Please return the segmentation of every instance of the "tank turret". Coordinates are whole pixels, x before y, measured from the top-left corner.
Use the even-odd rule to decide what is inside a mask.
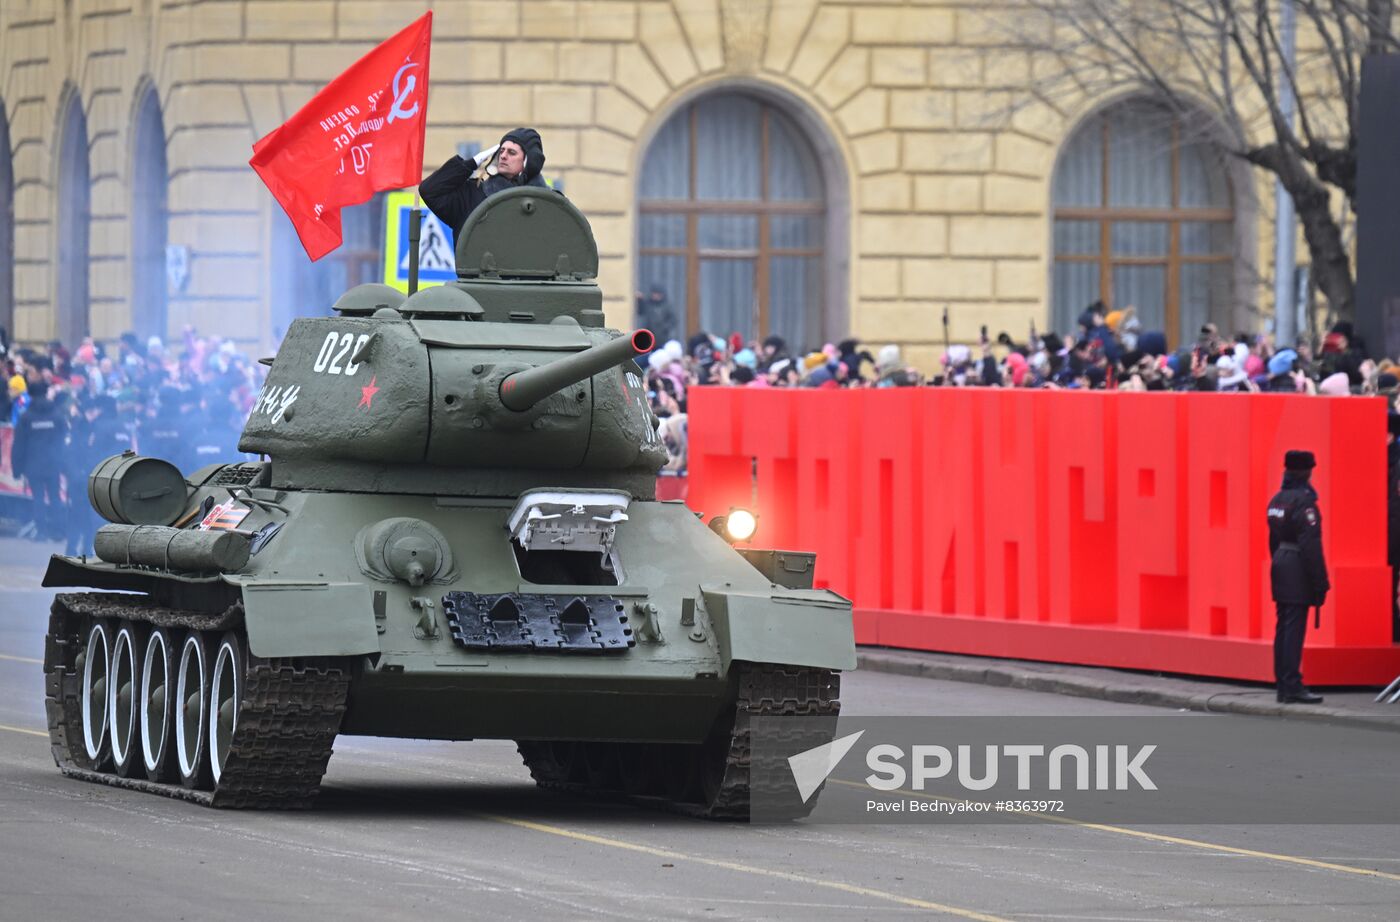
[[[243,433],[239,448],[271,457],[273,486],[389,492],[429,492],[464,495],[514,495],[549,471],[550,483],[586,483],[652,496],[655,472],[666,461],[635,358],[653,349],[654,339],[646,329],[624,336],[602,326],[601,293],[592,279],[597,267],[596,247],[585,219],[566,199],[548,189],[528,188],[493,196],[466,224],[458,247],[459,281],[399,299],[383,286],[369,285],[345,293],[335,305],[338,317],[295,320],[276,356]]]

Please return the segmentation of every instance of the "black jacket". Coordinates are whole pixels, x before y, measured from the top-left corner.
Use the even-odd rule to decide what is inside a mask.
[[[1298,605],[1322,605],[1330,588],[1322,544],[1321,517],[1316,504],[1316,493],[1307,480],[1286,473],[1281,490],[1270,502],[1268,508],[1269,546],[1272,559],[1271,574],[1272,595],[1275,602]]]
[[[46,397],[35,397],[18,421],[15,430],[11,460],[12,470],[16,475],[39,479],[45,476],[56,476],[60,472],[68,429],[68,422],[61,407]]]
[[[1389,488],[1388,509],[1388,563],[1393,566],[1400,565],[1400,463],[1391,468],[1388,479]]]
[[[475,163],[454,155],[420,184],[419,190],[422,200],[441,221],[452,229],[455,240],[473,211],[492,194],[525,185],[543,187],[549,187],[538,173],[526,180],[526,170],[513,180],[499,175],[491,176],[481,183],[470,178],[475,169]]]
[[[132,448],[132,438],[129,430],[122,420],[118,418],[114,412],[103,412],[89,424],[85,463],[89,466],[89,472],[99,463],[112,455],[121,453]]]

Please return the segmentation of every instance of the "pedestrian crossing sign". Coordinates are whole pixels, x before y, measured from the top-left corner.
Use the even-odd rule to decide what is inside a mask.
[[[408,289],[410,221],[415,198],[413,190],[398,190],[385,195],[385,228],[383,253],[384,283],[406,293]],[[452,231],[423,205],[419,246],[419,288],[456,280],[455,241]]]

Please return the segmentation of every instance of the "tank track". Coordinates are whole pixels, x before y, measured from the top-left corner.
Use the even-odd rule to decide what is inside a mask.
[[[779,748],[795,753],[830,741],[840,709],[839,674],[829,670],[776,664],[738,662],[732,666],[737,672],[737,696],[733,708],[717,724],[708,741],[697,744],[623,743],[572,741],[517,741],[517,748],[539,787],[596,798],[620,799],[640,805],[712,820],[745,821],[750,820],[752,751],[750,725],[753,717],[803,716],[832,718],[829,722],[797,721]],[[764,815],[776,819],[796,819],[807,815],[816,804],[816,794],[804,804],[786,782],[765,792]],[[769,771],[764,777],[783,778],[783,773]],[[644,780],[629,785],[627,778]]]
[[[210,790],[188,789],[180,784],[121,777],[114,773],[93,770],[84,749],[80,702],[82,678],[75,665],[93,619],[130,620],[163,627],[196,630],[216,636],[224,631],[242,629],[242,608],[237,604],[220,615],[156,607],[139,596],[110,593],[78,593],[57,595],[51,610],[44,662],[47,716],[52,753],[63,775],[88,781],[144,791],[224,808],[296,809],[309,807],[315,798],[344,714],[350,679],[348,672],[334,659],[261,659],[248,654],[239,717],[219,783]]]

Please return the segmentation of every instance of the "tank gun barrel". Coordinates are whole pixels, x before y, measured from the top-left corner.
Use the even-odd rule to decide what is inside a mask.
[[[502,404],[512,411],[523,412],[550,395],[608,369],[651,351],[655,345],[654,335],[647,329],[639,329],[631,334],[592,347],[562,359],[508,375],[501,383],[499,393]]]

